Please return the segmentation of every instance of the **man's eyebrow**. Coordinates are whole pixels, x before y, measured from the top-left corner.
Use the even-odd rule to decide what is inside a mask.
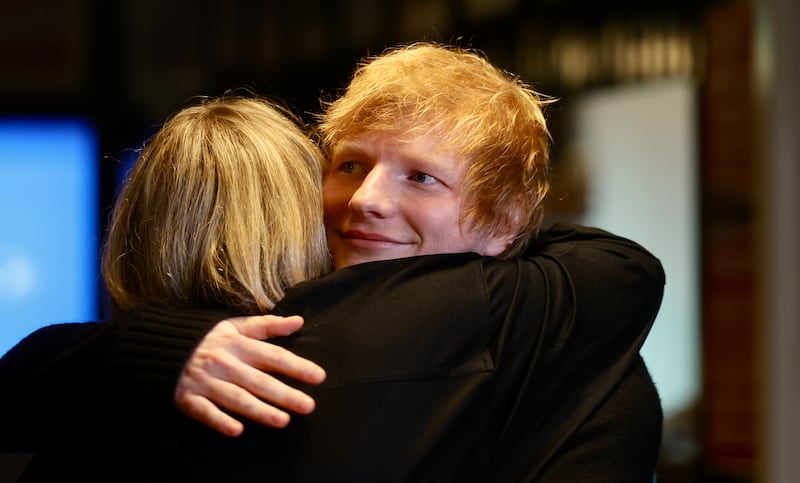
[[[410,154],[405,153],[401,151],[396,154],[404,160],[417,164],[421,169],[427,169],[441,173],[446,172],[451,172],[456,170],[458,166],[454,166],[451,159],[444,161],[445,157],[430,152]]]
[[[333,156],[342,154],[340,153],[353,154],[365,154],[366,150],[359,144],[351,141],[344,141],[339,143],[333,151]]]

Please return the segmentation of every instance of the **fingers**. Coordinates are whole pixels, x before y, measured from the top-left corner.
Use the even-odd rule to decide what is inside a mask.
[[[313,384],[321,383],[326,377],[325,371],[313,362],[298,356],[286,349],[263,340],[265,338],[291,334],[303,325],[302,317],[253,316],[228,319],[219,323],[205,336],[187,362],[176,386],[175,399],[178,408],[188,416],[228,436],[238,436],[245,428],[236,418],[242,416],[261,424],[278,428],[286,427],[290,419],[289,411],[301,414],[311,413],[315,407],[315,401],[305,393],[288,385],[270,374],[278,374]]]
[[[324,369],[315,363],[299,356],[284,348],[265,341],[250,339],[242,340],[240,348],[240,354],[241,360],[262,371],[277,373],[312,384],[318,384],[324,381],[326,377]],[[258,378],[261,382],[263,379]]]
[[[242,341],[241,350],[241,358],[255,367],[265,371],[277,373],[312,384],[318,384],[324,381],[326,375],[324,370],[318,365],[311,361],[298,356],[285,349],[263,341],[263,339],[291,334],[303,326],[303,319],[299,316],[284,317],[269,315],[228,318],[228,320],[240,333],[248,338]]]
[[[258,404],[262,401],[266,401],[273,405],[301,414],[308,414],[314,411],[315,405],[314,400],[303,392],[288,385],[265,372],[250,366],[238,365],[223,377],[238,389],[235,395],[233,390],[225,391],[225,394],[215,394],[225,406],[234,411],[255,419],[268,417],[266,406],[273,407],[268,404]],[[222,401],[223,396],[230,396],[230,400]]]
[[[208,398],[219,406],[224,408],[233,413],[270,427],[281,428],[285,427],[290,422],[290,415],[284,411],[262,400],[258,397],[234,383],[229,383],[217,380],[209,386]],[[270,400],[275,403],[278,401]]]
[[[186,385],[196,392],[201,392],[213,401],[237,413],[259,420],[266,420],[275,416],[272,404],[304,415],[312,412],[315,406],[313,399],[301,391],[291,387],[266,372],[279,372],[289,375],[296,375],[298,371],[304,371],[309,361],[298,357],[285,349],[266,342],[247,339],[243,341],[236,354],[226,352],[197,350],[184,369]],[[279,420],[269,425],[282,424]],[[258,403],[259,399],[265,401],[263,405]]]
[[[222,407],[237,416],[242,416],[264,425],[279,428],[285,427],[289,423],[290,417],[288,413],[271,405],[275,404],[300,413],[307,413],[314,410],[314,402],[310,397],[257,370],[229,358],[223,362],[216,360],[212,367],[217,371],[213,375],[206,370],[206,363],[197,361],[187,366],[178,382],[175,399],[178,408],[190,417],[228,436],[237,436],[244,430],[241,423],[222,410]],[[243,382],[249,379],[255,378],[256,382]],[[258,380],[261,375],[266,380]],[[258,390],[244,388],[254,387]]]
[[[284,317],[272,315],[260,315],[258,316],[246,316],[227,319],[227,321],[231,323],[238,329],[240,333],[248,337],[261,340],[273,337],[284,336],[292,334],[301,328],[303,324],[303,318],[299,316],[294,316]]]
[[[242,434],[244,427],[242,423],[221,410],[213,403],[206,398],[202,396],[194,394],[189,394],[182,397],[176,397],[178,408],[187,416],[211,428],[224,435],[231,437],[236,437]]]

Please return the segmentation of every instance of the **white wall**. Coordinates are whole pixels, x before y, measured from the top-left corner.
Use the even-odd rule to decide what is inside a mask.
[[[670,80],[643,84],[622,85],[590,93],[578,99],[572,114],[579,157],[583,161],[588,192],[586,214],[578,221],[605,229],[639,242],[660,259],[665,269],[667,282],[662,307],[642,352],[661,396],[666,418],[695,403],[700,395],[699,260],[696,97],[694,84],[687,80]]]

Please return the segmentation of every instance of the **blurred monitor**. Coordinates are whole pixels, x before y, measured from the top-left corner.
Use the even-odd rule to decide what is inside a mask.
[[[75,118],[0,118],[0,355],[4,353],[25,336],[39,327],[60,322],[78,322],[96,320],[98,311],[99,263],[98,167],[96,134],[93,126],[84,120]]]

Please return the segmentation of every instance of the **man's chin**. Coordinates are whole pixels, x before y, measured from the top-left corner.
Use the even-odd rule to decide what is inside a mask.
[[[335,269],[340,269],[352,266],[370,262],[379,261],[388,259],[389,258],[347,254],[349,255],[342,256],[334,256],[334,265]]]
[[[338,253],[333,255],[333,261],[335,269],[339,269],[365,263],[389,260],[401,258],[405,258],[411,256],[410,254],[404,254],[388,250],[384,250],[380,251],[360,252],[354,252]]]

